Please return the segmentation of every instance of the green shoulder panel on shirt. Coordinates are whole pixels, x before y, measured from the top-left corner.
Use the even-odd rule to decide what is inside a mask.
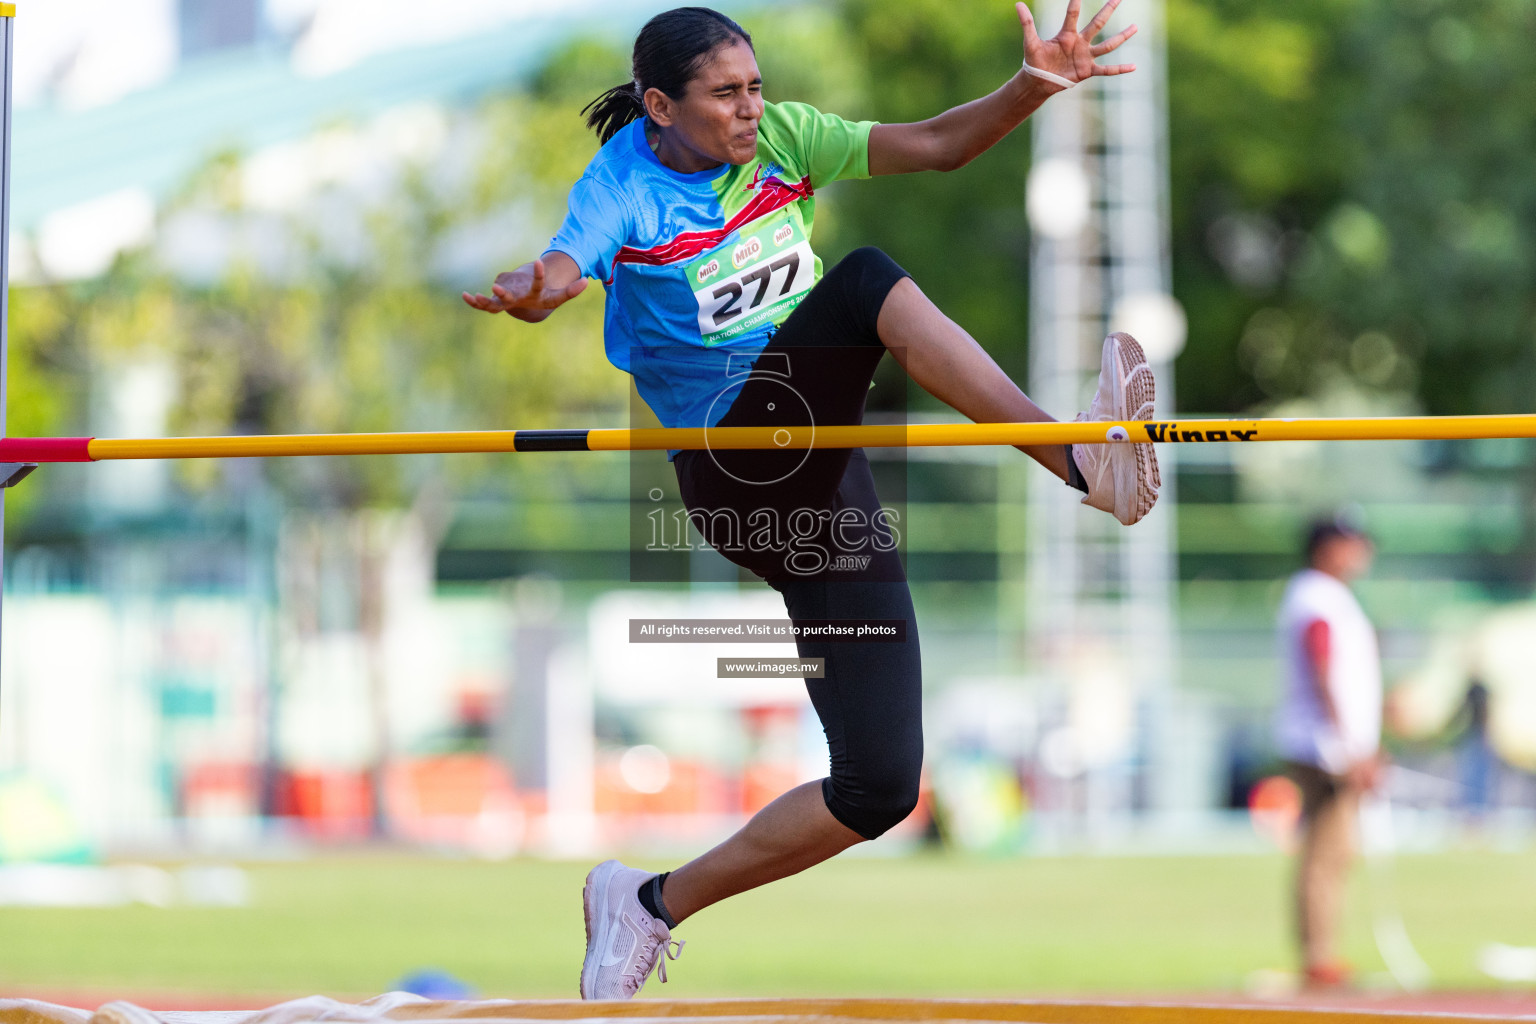
[[[869,177],[869,135],[876,121],[850,122],[836,115],[823,113],[806,103],[766,103],[759,130],[773,148],[785,150],[799,171],[809,176],[814,189],[841,179]]]

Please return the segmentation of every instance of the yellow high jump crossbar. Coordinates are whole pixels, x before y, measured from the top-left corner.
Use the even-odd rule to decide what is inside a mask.
[[[1436,440],[1536,437],[1536,414],[1343,418],[1186,419],[1121,422],[993,423],[826,426],[463,431],[121,439],[91,438],[0,438],[0,463],[19,464],[118,460],[559,451],[734,450],[802,450],[812,448],[878,448],[1115,443],[1243,443],[1269,441]]]

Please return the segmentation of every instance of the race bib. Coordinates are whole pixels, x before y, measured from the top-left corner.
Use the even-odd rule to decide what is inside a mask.
[[[815,282],[815,256],[797,221],[791,217],[766,224],[731,246],[722,246],[685,268],[698,308],[698,325],[705,347],[714,346],[775,319],[792,309]]]

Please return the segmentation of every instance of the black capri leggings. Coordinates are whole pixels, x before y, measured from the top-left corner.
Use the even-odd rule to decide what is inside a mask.
[[[895,542],[896,525],[881,507],[866,455],[859,449],[820,449],[805,451],[681,451],[674,460],[683,502],[708,541],[727,558],[759,575],[783,595],[790,620],[900,620],[906,624],[902,642],[798,640],[801,658],[824,658],[825,678],[807,680],[808,692],[825,731],[831,755],[831,775],[821,784],[828,809],[840,822],[866,839],[874,839],[907,817],[917,804],[923,750],[919,638],[911,598]],[[742,380],[720,427],[861,423],[872,376],[885,350],[876,330],[878,314],[891,290],[908,274],[881,251],[863,247],[828,271],[781,327]]]

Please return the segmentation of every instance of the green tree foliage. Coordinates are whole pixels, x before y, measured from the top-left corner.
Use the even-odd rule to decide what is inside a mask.
[[[1536,196],[1528,169],[1536,137],[1528,44],[1536,25],[1536,9],[1518,0],[1304,1],[1257,7],[1234,0],[1169,0],[1175,289],[1191,315],[1190,343],[1178,366],[1181,406],[1234,412],[1265,401],[1320,395],[1339,386],[1406,398],[1438,414],[1529,410],[1536,373],[1536,301],[1532,273]]]
[[[1338,121],[1337,148],[1345,163],[1346,183],[1338,204],[1320,224],[1314,246],[1297,268],[1297,290],[1326,311],[1342,337],[1353,339],[1346,358],[1357,375],[1389,376],[1397,364],[1419,364],[1419,396],[1433,413],[1528,412],[1536,399],[1536,184],[1531,161],[1536,148],[1536,84],[1532,84],[1530,42],[1536,35],[1536,7],[1521,0],[1417,0],[1393,3],[1379,0],[1361,6],[1333,45],[1332,61],[1345,72],[1342,88],[1351,99]]]
[[[1239,348],[1246,327],[1259,311],[1286,300],[1289,264],[1311,228],[1337,199],[1342,171],[1338,152],[1330,144],[1341,101],[1338,77],[1325,52],[1326,41],[1341,17],[1342,5],[1334,0],[1295,0],[1284,5],[1251,5],[1232,0],[1167,0],[1171,204],[1175,294],[1186,307],[1190,324],[1187,346],[1176,367],[1179,407],[1214,412],[1240,412],[1273,395],[1291,395],[1304,390],[1303,367],[1279,360],[1272,349],[1255,350],[1259,333]]]

